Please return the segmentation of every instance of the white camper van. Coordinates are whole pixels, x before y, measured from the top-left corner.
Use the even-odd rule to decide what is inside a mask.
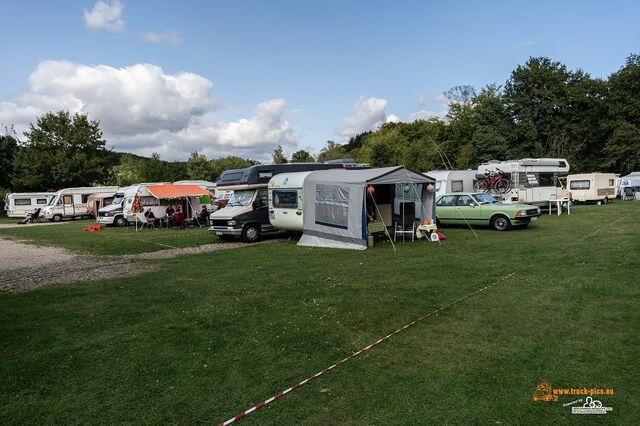
[[[71,219],[87,217],[91,216],[87,206],[88,198],[91,194],[110,193],[115,193],[119,187],[111,186],[109,187],[91,187],[69,188],[63,189],[55,193],[51,200],[43,209],[41,213],[44,219],[52,221],[58,222],[65,218]]]
[[[479,178],[483,177],[488,173],[496,173],[501,172],[505,178],[509,179],[512,187],[504,194],[490,192],[493,196],[506,203],[522,203],[546,206],[550,199],[560,199],[568,197],[568,192],[561,182],[568,174],[570,166],[566,159],[558,158],[527,158],[518,160],[502,161],[491,161],[481,164],[478,168]]]
[[[5,196],[5,204],[4,208],[8,217],[12,217],[21,218],[26,217],[28,213],[33,213],[36,209],[45,207],[56,193],[52,192],[45,192],[43,193],[10,193]]]
[[[435,186],[436,198],[441,195],[459,192],[473,192],[477,173],[475,170],[436,170],[423,173],[423,174],[436,180]]]
[[[605,204],[612,200],[616,197],[616,175],[612,173],[590,173],[586,174],[573,174],[567,176],[567,186],[569,191],[570,197],[574,203],[583,202],[601,202]]]
[[[303,230],[303,207],[304,203],[303,192],[303,187],[304,179],[312,172],[308,171],[306,172],[284,173],[273,176],[269,181],[268,188],[269,221],[276,228],[282,230],[298,232]]]

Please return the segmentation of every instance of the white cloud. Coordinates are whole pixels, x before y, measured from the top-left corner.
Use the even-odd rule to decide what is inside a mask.
[[[338,135],[350,137],[363,132],[375,129],[387,121],[387,115],[385,111],[387,104],[387,100],[373,97],[365,98],[365,97],[359,98],[354,107],[354,113],[345,119],[343,126]]]
[[[122,16],[124,9],[124,5],[118,0],[114,0],[110,3],[102,0],[98,0],[91,11],[84,10],[84,22],[87,27],[97,29],[104,29],[116,32],[123,31],[126,26]]]
[[[419,109],[420,108],[424,107],[428,99],[425,95],[420,95],[417,100],[416,105]]]
[[[155,32],[151,31],[152,32],[147,32],[142,35],[142,39],[147,43],[154,44],[161,44],[166,43],[175,46],[179,46],[182,42],[181,36],[178,32],[174,31]]]
[[[222,104],[212,96],[213,84],[203,76],[185,72],[167,75],[158,65],[140,64],[119,68],[102,65],[90,66],[64,61],[42,61],[29,78],[29,91],[0,104],[0,124],[15,124],[18,131],[24,131],[38,116],[50,111],[66,110],[88,114],[90,119],[99,121],[108,145],[119,151],[133,152],[146,155],[156,151],[168,159],[185,159],[193,149],[204,151],[210,157],[225,155],[241,155],[263,160],[268,159],[273,148],[279,144],[285,147],[295,147],[297,142],[293,128],[285,118],[286,101],[280,98],[259,103],[249,117],[227,122],[220,120],[216,113]]]
[[[517,48],[529,48],[534,46],[535,45],[535,41],[529,40],[525,41],[521,41],[515,44],[514,47]]]

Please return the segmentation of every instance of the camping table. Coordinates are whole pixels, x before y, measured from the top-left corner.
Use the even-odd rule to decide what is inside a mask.
[[[549,215],[553,214],[552,213],[552,205],[555,203],[557,211],[557,215],[561,215],[562,211],[562,203],[566,203],[567,205],[567,214],[570,215],[570,207],[571,203],[569,199],[567,198],[563,198],[561,199],[550,199],[549,202]]]
[[[432,232],[436,230],[437,230],[437,226],[433,224],[422,224],[417,227],[416,232],[416,236],[418,239],[425,238],[429,238],[431,233]]]

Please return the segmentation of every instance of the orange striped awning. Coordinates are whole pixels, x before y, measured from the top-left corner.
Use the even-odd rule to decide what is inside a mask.
[[[210,192],[204,188],[198,185],[184,185],[162,184],[160,185],[149,185],[146,187],[152,195],[159,199],[175,199],[210,195]]]

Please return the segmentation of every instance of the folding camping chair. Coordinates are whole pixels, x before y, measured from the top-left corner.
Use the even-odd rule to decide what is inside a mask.
[[[405,238],[405,235],[410,234],[411,236],[411,241],[413,242],[415,238],[415,202],[407,202],[405,203],[400,203],[400,215],[395,215],[394,238],[394,242],[396,241],[398,233],[402,236],[403,242]]]
[[[634,188],[630,187],[626,187],[624,188],[623,189],[622,196],[622,200],[633,200],[635,199],[635,195]]]

